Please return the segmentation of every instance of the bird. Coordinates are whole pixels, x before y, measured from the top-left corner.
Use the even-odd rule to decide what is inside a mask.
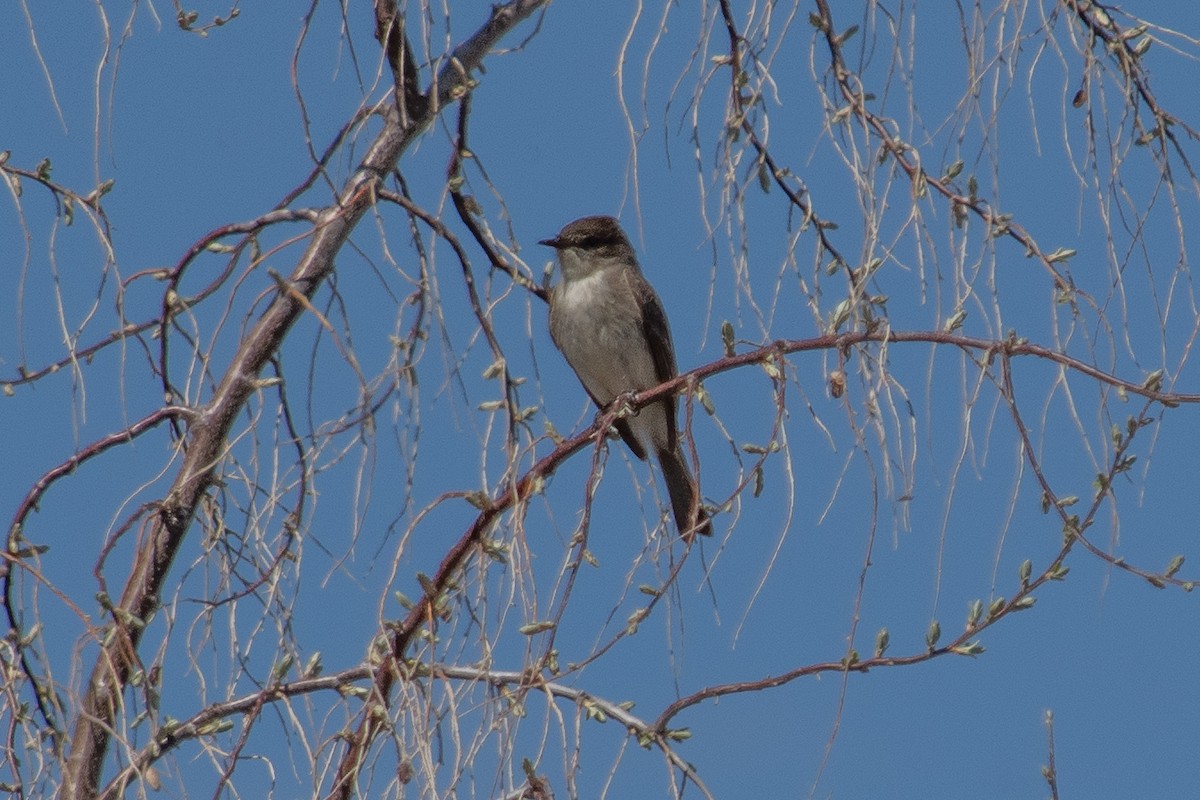
[[[634,250],[617,220],[609,216],[587,216],[569,223],[554,237],[538,242],[555,250],[561,275],[549,295],[549,325],[551,337],[595,404],[602,410],[623,394],[649,390],[677,376],[678,372],[668,321],[660,299],[643,275]],[[652,451],[661,468],[677,527],[687,542],[696,534],[712,535],[711,519],[700,501],[699,488],[684,457],[677,427],[677,400],[674,394],[659,399],[630,415],[617,418],[613,426],[634,455],[644,461]]]

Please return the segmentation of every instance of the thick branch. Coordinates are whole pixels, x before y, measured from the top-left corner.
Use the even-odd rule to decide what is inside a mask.
[[[242,343],[209,402],[197,412],[189,433],[185,460],[138,552],[114,618],[115,632],[97,656],[75,724],[65,769],[61,798],[91,798],[96,795],[104,759],[126,683],[135,664],[143,626],[124,624],[127,618],[147,621],[158,608],[161,588],[192,521],[198,504],[212,483],[222,461],[233,422],[257,388],[259,372],[278,351],[289,329],[304,312],[305,303],[332,272],[337,254],[374,200],[376,183],[395,168],[401,154],[434,119],[439,110],[467,90],[467,78],[495,42],[547,0],[516,0],[493,8],[488,22],[450,56],[426,93],[422,116],[404,121],[395,106],[388,107],[386,123],[359,166],[344,184],[336,203],[318,212],[312,240],[288,279],[294,292],[280,291]]]

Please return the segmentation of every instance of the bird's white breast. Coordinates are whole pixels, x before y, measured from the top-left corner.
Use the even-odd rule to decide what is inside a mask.
[[[564,282],[560,288],[558,300],[565,310],[575,307],[585,307],[602,301],[602,295],[606,294],[607,281],[612,279],[605,271],[598,270],[579,278]]]

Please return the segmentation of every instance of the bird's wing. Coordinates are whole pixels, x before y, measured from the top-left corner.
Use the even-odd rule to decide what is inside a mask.
[[[645,461],[648,455],[645,447],[634,433],[628,419],[624,417],[618,417],[613,422],[613,426],[617,431],[621,438],[638,459]],[[604,410],[609,404],[600,402],[581,378],[580,382],[589,396],[598,409]]]
[[[642,278],[635,289],[641,305],[643,331],[653,362],[658,383],[663,383],[675,377],[678,373],[668,321],[661,302],[653,290]],[[677,405],[676,395],[672,394],[662,399],[668,415],[668,424],[669,450],[674,451],[676,443]]]

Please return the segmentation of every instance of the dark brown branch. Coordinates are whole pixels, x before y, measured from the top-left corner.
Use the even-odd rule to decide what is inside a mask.
[[[402,125],[421,117],[426,113],[428,98],[420,91],[420,78],[412,48],[406,32],[404,17],[398,8],[395,0],[375,0],[376,36],[382,47],[392,72],[395,86],[395,97]]]

